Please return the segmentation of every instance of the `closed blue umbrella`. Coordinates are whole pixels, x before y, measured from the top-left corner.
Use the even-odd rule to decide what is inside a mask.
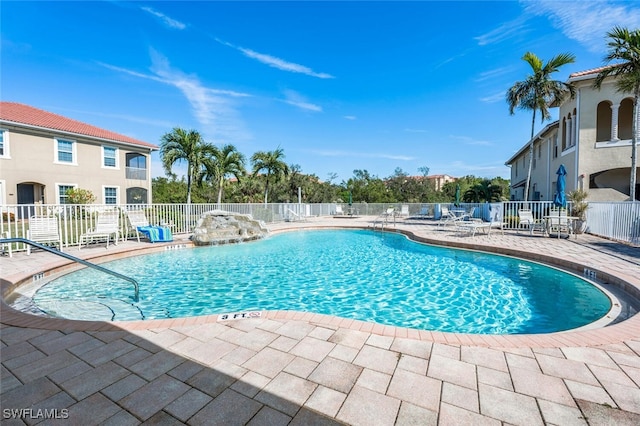
[[[556,173],[558,176],[556,184],[556,193],[553,201],[555,206],[559,207],[558,211],[560,217],[560,208],[566,208],[567,202],[565,193],[566,183],[566,177],[567,173],[564,165],[562,163]],[[560,232],[558,230],[558,237],[560,236]]]
[[[457,207],[459,207],[460,203],[460,185],[458,184],[456,185],[455,196],[455,201],[454,205]]]

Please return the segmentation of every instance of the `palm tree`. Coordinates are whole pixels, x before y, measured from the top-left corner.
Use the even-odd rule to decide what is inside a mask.
[[[634,95],[632,129],[632,142],[630,184],[630,200],[635,202],[637,160],[638,126],[640,111],[640,29],[636,29],[632,31],[621,27],[615,27],[606,34],[609,39],[608,46],[608,53],[605,57],[605,62],[618,61],[623,61],[608,67],[599,72],[594,83],[594,87],[599,89],[606,78],[613,75],[616,79],[615,84],[619,92],[630,92]]]
[[[541,116],[541,123],[551,118],[548,108],[559,106],[569,94],[572,99],[575,95],[575,88],[572,84],[559,81],[551,80],[551,74],[557,72],[561,66],[575,62],[575,56],[568,53],[559,54],[551,59],[545,64],[534,53],[528,52],[521,58],[530,65],[533,73],[524,80],[516,82],[508,91],[506,97],[510,114],[514,114],[516,108],[533,111],[529,152],[529,163],[524,196],[524,201],[528,200],[530,180],[531,176],[534,145],[534,133],[536,113],[539,109]]]
[[[194,130],[185,130],[176,126],[172,131],[163,135],[161,139],[160,155],[164,169],[167,174],[171,174],[171,170],[174,164],[183,161],[187,161],[187,204],[191,204],[191,196],[192,182],[197,181],[204,168],[205,158],[211,154],[213,146],[209,144],[205,143],[200,133]]]
[[[264,198],[264,203],[267,204],[268,196],[269,182],[272,177],[277,181],[283,176],[287,176],[289,172],[289,168],[283,160],[285,158],[283,149],[279,148],[275,150],[266,152],[263,151],[255,152],[251,158],[251,162],[253,165],[253,172],[254,176],[262,171],[266,172],[266,176]]]
[[[241,177],[245,172],[245,158],[243,154],[238,151],[234,145],[228,144],[220,148],[213,146],[211,155],[205,159],[205,171],[199,179],[208,178],[215,181],[218,189],[217,203],[219,208],[222,200],[223,188],[226,178],[231,175],[236,177],[239,183]]]
[[[490,180],[486,179],[473,186],[464,193],[463,198],[464,202],[470,203],[493,202],[500,201],[502,193],[501,187],[494,185]]]

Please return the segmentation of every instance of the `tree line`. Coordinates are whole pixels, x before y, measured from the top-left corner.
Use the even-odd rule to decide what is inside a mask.
[[[357,202],[378,203],[405,202],[411,203],[456,202],[456,190],[461,202],[487,202],[503,200],[509,195],[509,181],[498,177],[490,180],[469,175],[445,184],[436,191],[434,180],[427,178],[430,168],[421,166],[419,175],[410,175],[397,167],[391,176],[381,178],[364,170],[354,170],[351,178],[337,183],[334,172],[325,181],[313,174],[304,174],[300,165],[286,163],[284,150],[280,148],[270,151],[258,151],[248,159],[232,145],[217,146],[206,142],[197,131],[175,128],[161,138],[160,155],[167,177],[157,177],[152,180],[153,203],[238,203],[297,202],[299,194],[303,203]],[[171,170],[181,162],[186,162],[187,168],[186,176],[180,178]]]

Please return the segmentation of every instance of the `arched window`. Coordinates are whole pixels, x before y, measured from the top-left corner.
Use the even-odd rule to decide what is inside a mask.
[[[627,98],[621,101],[619,109],[618,122],[619,129],[618,130],[618,135],[619,139],[624,140],[628,140],[632,139],[632,127],[633,105],[633,99]]]
[[[607,101],[601,101],[597,106],[596,129],[596,142],[610,141],[611,137],[612,115],[611,102]]]
[[[572,116],[572,125],[570,139],[571,141],[570,146],[575,146],[577,142],[578,128],[577,114],[577,110],[574,108]]]
[[[127,188],[126,193],[126,204],[146,204],[148,201],[148,193],[147,189],[138,187],[134,187],[130,188]]]
[[[563,117],[562,121],[561,138],[561,145],[563,152],[567,147],[567,121],[566,117]]]

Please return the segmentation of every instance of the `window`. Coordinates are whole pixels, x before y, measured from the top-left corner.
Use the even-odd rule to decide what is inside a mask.
[[[71,189],[73,189],[77,187],[77,185],[73,184],[56,184],[56,185],[58,189],[57,194],[58,200],[58,204],[68,204],[68,198],[67,191]]]
[[[129,179],[146,180],[147,178],[146,156],[140,154],[134,153],[126,153],[126,178]]]
[[[104,203],[109,205],[113,205],[117,204],[117,187],[104,187]]]
[[[147,189],[139,187],[126,188],[126,204],[142,204],[147,203],[147,193],[148,193]]]
[[[4,129],[0,129],[0,158],[9,158],[9,148],[8,131]]]
[[[558,135],[556,134],[554,135],[553,150],[553,158],[557,158],[558,156]]]
[[[56,139],[56,143],[55,148],[56,153],[55,162],[59,163],[74,164],[76,163],[75,158],[75,142],[67,140],[60,139]]]
[[[118,150],[114,147],[104,146],[102,151],[103,155],[103,167],[108,168],[118,168],[117,155]]]
[[[627,98],[622,100],[620,104],[619,113],[618,117],[619,133],[618,137],[622,140],[632,140],[633,106],[633,101],[631,98]]]

